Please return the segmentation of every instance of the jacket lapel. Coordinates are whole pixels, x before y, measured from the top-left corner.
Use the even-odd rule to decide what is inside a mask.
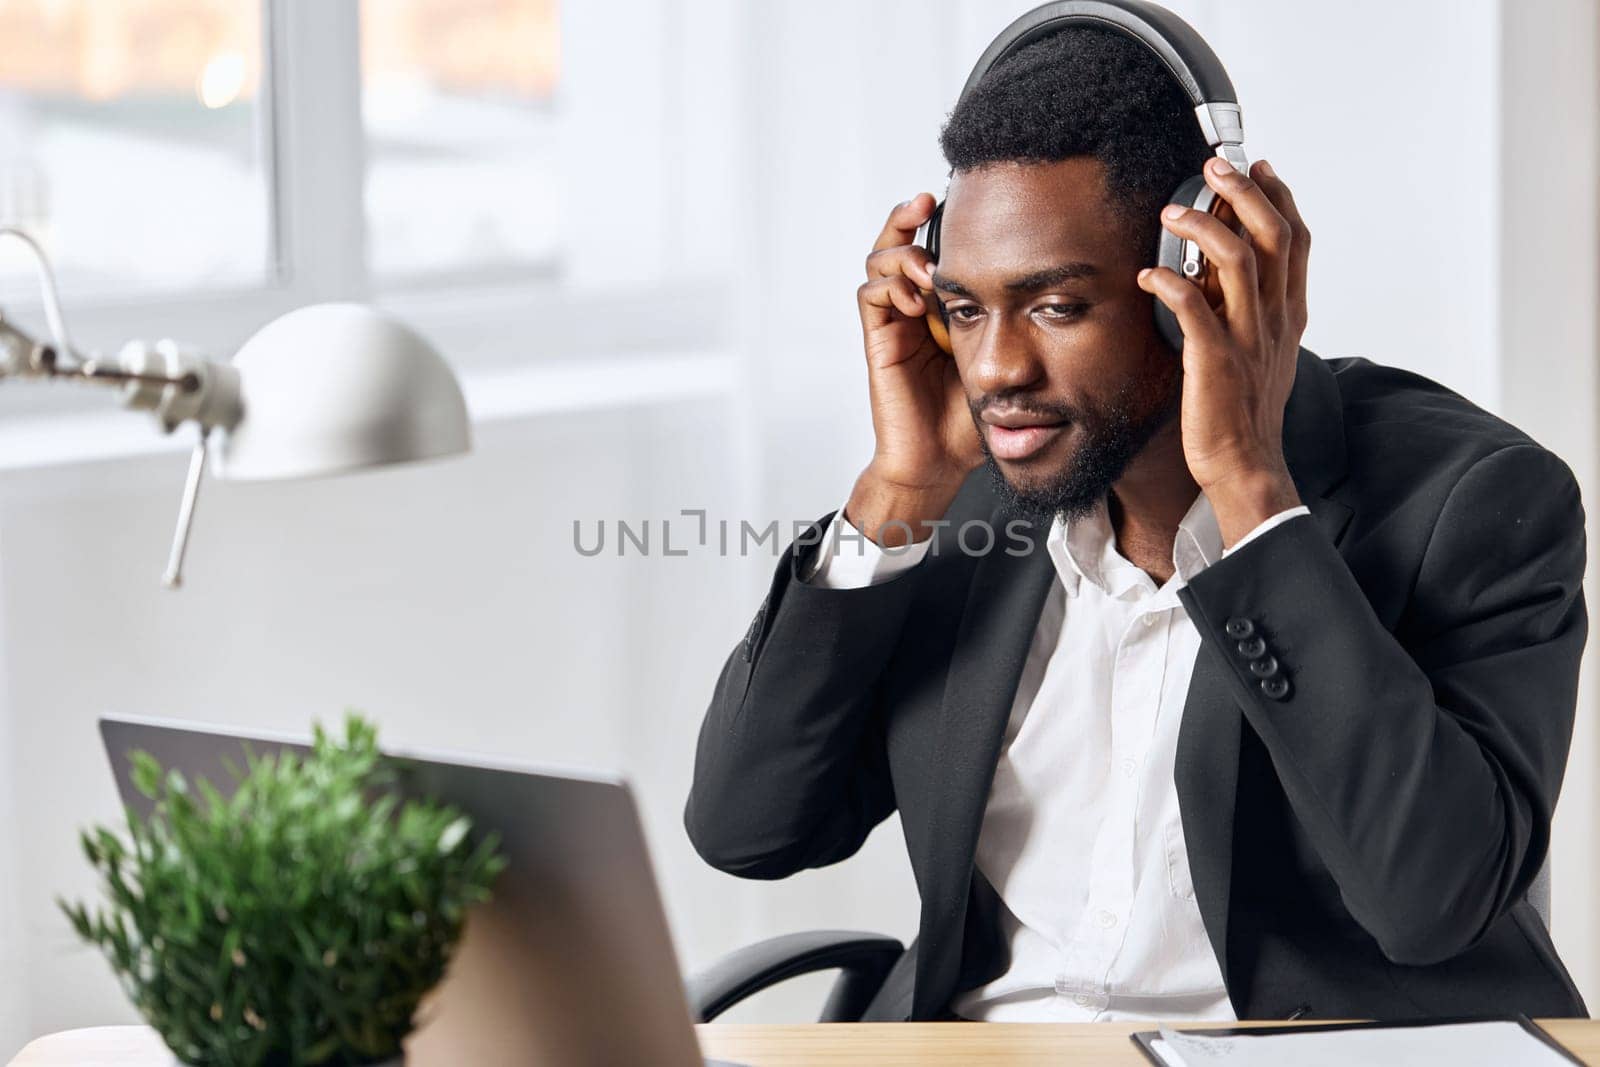
[[[1235,802],[1243,715],[1228,686],[1229,667],[1207,641],[1197,657],[1180,728],[1174,776],[1196,900],[1225,981],[1228,977],[1227,938],[1233,859]],[[1324,495],[1344,476],[1346,467],[1341,397],[1331,368],[1303,347],[1298,354],[1296,378],[1285,414],[1284,451],[1291,474],[1311,517],[1336,545],[1353,515],[1349,506]]]
[[[1174,779],[1179,799],[1179,809],[1195,897],[1225,982],[1229,985],[1226,945],[1231,879],[1234,813],[1242,716],[1227,687],[1228,664],[1220,663],[1210,643],[1202,643],[1194,668],[1179,731]]]
[[[936,768],[937,783],[930,796],[929,839],[934,842],[928,883],[924,886],[921,930],[919,935],[913,1018],[932,1018],[945,1008],[958,974],[977,838],[1016,688],[1055,570],[1044,545],[1049,523],[1033,522],[1028,527],[1029,550],[1012,556],[999,547],[1009,516],[998,507],[989,517],[997,539],[995,548],[980,558],[973,569],[942,699],[931,767]]]

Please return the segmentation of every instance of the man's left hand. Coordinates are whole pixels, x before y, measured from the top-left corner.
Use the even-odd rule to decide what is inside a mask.
[[[1206,181],[1240,218],[1248,240],[1209,213],[1169,205],[1162,213],[1162,224],[1175,235],[1197,242],[1221,286],[1222,306],[1214,310],[1200,287],[1165,267],[1141,270],[1137,284],[1172,309],[1184,334],[1181,427],[1189,471],[1213,504],[1225,546],[1230,546],[1269,517],[1301,503],[1282,454],[1283,413],[1295,378],[1298,344],[1307,323],[1306,283],[1310,236],[1287,187],[1265,162],[1258,161],[1247,178],[1220,158],[1212,158],[1204,169]]]

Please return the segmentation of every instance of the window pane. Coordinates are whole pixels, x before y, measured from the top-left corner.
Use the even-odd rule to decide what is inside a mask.
[[[268,277],[272,233],[265,150],[260,3],[252,0],[0,0],[0,223],[25,228],[46,246],[64,290],[110,294],[258,283]],[[26,259],[7,241],[0,244],[0,292],[32,291],[32,276]]]
[[[376,274],[388,277],[548,263],[556,258],[560,197],[556,168],[554,108],[559,39],[556,0],[364,0],[362,12],[363,113],[367,136],[366,202],[370,265]]]

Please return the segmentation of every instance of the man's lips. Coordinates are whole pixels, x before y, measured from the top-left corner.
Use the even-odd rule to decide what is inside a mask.
[[[1022,424],[1007,426],[985,420],[986,431],[990,452],[997,459],[1016,461],[1026,459],[1043,449],[1068,428],[1070,422]]]

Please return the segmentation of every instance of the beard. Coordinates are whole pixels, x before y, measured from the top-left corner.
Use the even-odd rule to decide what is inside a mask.
[[[1068,521],[1091,514],[1150,439],[1180,411],[1182,390],[1181,361],[1171,359],[1171,372],[1152,379],[1137,379],[1124,386],[1107,406],[1091,409],[1055,404],[1018,404],[1016,399],[997,394],[970,405],[976,423],[985,403],[1003,398],[1011,401],[1011,406],[1057,421],[1070,421],[1080,432],[1081,442],[1061,469],[1032,484],[1014,485],[1003,473],[979,424],[979,440],[990,482],[1009,512],[1048,523],[1058,516]]]

